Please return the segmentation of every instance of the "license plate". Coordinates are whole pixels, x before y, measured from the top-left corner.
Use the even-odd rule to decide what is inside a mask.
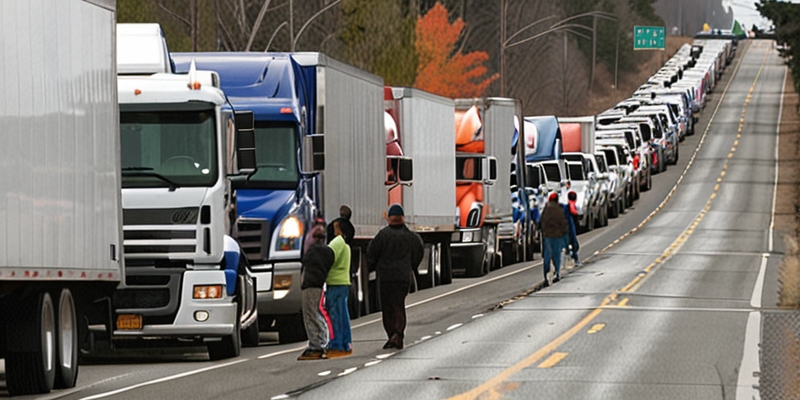
[[[122,330],[140,330],[142,327],[142,315],[118,315],[116,323],[117,329]]]

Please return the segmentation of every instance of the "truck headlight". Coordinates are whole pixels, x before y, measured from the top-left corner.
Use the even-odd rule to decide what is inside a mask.
[[[303,230],[303,223],[295,216],[287,216],[281,223],[275,249],[277,251],[299,250],[302,242]]]

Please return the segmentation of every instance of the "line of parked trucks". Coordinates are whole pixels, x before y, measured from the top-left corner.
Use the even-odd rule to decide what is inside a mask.
[[[2,114],[12,134],[0,151],[5,195],[0,204],[0,358],[5,358],[6,386],[11,395],[38,393],[76,385],[79,354],[115,347],[163,341],[206,346],[211,360],[238,356],[242,346],[257,346],[260,331],[277,331],[281,343],[305,340],[300,299],[300,261],[308,228],[315,217],[335,218],[342,203],[353,209],[351,317],[380,311],[377,281],[364,256],[370,240],[385,224],[383,213],[393,202],[404,205],[407,225],[422,236],[426,246],[416,290],[447,284],[456,276],[479,276],[508,264],[532,260],[539,245],[535,218],[548,191],[577,192],[582,228],[589,231],[623,212],[651,182],[651,176],[678,159],[678,140],[691,131],[691,121],[717,77],[716,53],[728,47],[711,40],[679,52],[656,78],[638,105],[626,103],[625,115],[614,121],[602,116],[573,118],[523,117],[519,100],[504,98],[449,99],[411,88],[385,86],[382,78],[317,53],[170,53],[158,24],[115,24],[115,2],[70,0],[47,7],[40,3],[12,2],[2,5],[5,73]],[[52,26],[58,28],[58,41],[44,34]]]

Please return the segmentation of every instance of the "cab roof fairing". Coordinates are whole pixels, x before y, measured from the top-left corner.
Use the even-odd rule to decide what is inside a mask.
[[[207,52],[205,53],[171,53],[177,72],[188,70],[190,62],[194,59],[198,68],[216,71],[220,75],[221,87],[227,96],[234,109],[249,110],[253,111],[256,121],[261,120],[299,122],[301,117],[300,112],[303,94],[297,81],[302,74],[300,67],[288,53],[220,52]],[[287,108],[291,109],[291,113],[281,112]]]

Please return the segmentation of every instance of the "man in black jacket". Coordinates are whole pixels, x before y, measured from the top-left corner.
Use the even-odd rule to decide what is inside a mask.
[[[381,230],[369,244],[367,252],[368,267],[370,271],[377,271],[383,323],[388,339],[383,349],[402,349],[406,323],[405,300],[410,288],[412,275],[416,276],[418,267],[423,257],[424,246],[421,237],[416,233],[409,230],[404,221],[404,209],[398,204],[393,204],[389,209],[387,215],[389,225]]]
[[[305,252],[302,258],[301,274],[302,276],[301,289],[303,317],[308,338],[308,347],[297,359],[301,360],[326,359],[329,334],[327,319],[324,307],[322,306],[323,288],[329,272],[334,261],[334,252],[325,243],[326,234],[324,221],[318,221],[311,230],[310,238],[312,243]]]

